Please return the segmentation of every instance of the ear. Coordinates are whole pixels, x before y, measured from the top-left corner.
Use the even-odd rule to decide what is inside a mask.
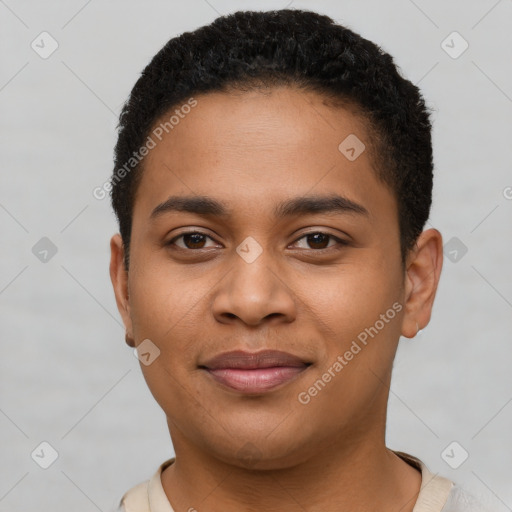
[[[443,258],[443,250],[442,237],[437,229],[428,229],[419,236],[414,247],[407,257],[405,283],[405,295],[404,299],[405,309],[402,325],[402,335],[408,338],[412,338],[429,323],[435,296],[442,268]]]
[[[134,347],[134,343],[129,301],[128,284],[128,272],[125,267],[124,262],[124,245],[120,235],[117,234],[112,237],[110,242],[111,256],[109,270],[118,309],[121,315],[126,331],[125,341],[128,345]]]

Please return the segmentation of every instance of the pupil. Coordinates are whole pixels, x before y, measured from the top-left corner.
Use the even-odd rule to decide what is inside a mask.
[[[188,234],[184,236],[184,240],[185,244],[188,248],[201,248],[201,242],[205,243],[204,242],[204,235],[197,233],[193,234]],[[192,243],[187,243],[190,242]]]
[[[324,248],[327,246],[329,237],[326,235],[321,233],[318,233],[314,234],[308,235],[308,244],[314,248]],[[322,247],[318,247],[319,244]]]

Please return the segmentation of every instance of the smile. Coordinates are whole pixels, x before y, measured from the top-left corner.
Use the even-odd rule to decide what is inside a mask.
[[[257,353],[250,353],[242,351],[237,351],[220,354],[199,367],[204,370],[217,382],[231,389],[244,393],[259,393],[269,391],[292,380],[308,368],[312,364],[302,360],[298,357],[284,352],[267,350]]]

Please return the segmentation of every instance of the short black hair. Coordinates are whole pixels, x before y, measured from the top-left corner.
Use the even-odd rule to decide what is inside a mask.
[[[367,122],[371,160],[380,180],[389,186],[397,202],[402,264],[428,219],[432,200],[433,172],[431,125],[428,110],[418,88],[401,75],[391,56],[375,44],[336,22],[328,16],[305,10],[284,9],[264,12],[241,11],[217,18],[210,24],[170,39],[142,72],[120,114],[113,175],[111,179],[112,206],[117,217],[125,251],[125,266],[129,265],[129,249],[134,201],[144,162],[139,152],[157,122],[179,104],[189,102],[192,95],[217,91],[246,90],[285,85],[320,93],[337,104],[354,108]]]

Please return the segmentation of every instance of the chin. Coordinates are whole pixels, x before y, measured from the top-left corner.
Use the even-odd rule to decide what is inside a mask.
[[[235,447],[232,439],[227,439],[225,443],[220,444],[218,441],[212,444],[211,449],[212,456],[230,465],[249,470],[262,471],[287,469],[307,461],[310,455],[313,450],[312,443],[305,440],[304,443],[298,443],[296,437],[290,434],[278,439],[270,440],[264,436],[248,436],[245,442],[241,440],[241,437],[237,437]]]

